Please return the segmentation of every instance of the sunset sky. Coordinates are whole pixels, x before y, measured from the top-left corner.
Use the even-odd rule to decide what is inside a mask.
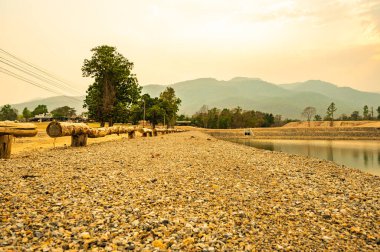
[[[127,0],[116,1],[108,0],[0,0],[0,48],[63,78],[77,90],[58,91],[68,95],[84,94],[92,79],[82,77],[81,68],[84,59],[91,56],[90,49],[96,46],[105,44],[117,47],[118,51],[135,64],[134,70],[141,85],[152,84],[170,84],[181,81],[203,77],[213,77],[220,80],[228,80],[236,76],[255,77],[279,84],[318,79],[334,83],[340,86],[349,86],[360,90],[380,92],[380,0],[236,0],[232,1],[212,0],[141,0],[137,1]],[[57,95],[40,89],[0,72],[0,104],[21,102],[36,98]],[[10,70],[15,70],[0,62],[0,67]],[[3,62],[6,55],[0,52]]]

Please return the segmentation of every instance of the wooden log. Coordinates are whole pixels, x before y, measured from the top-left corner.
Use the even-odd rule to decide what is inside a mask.
[[[131,139],[135,138],[135,131],[132,131],[128,132],[128,138]]]
[[[139,128],[138,130],[142,135],[142,137],[152,136],[153,131],[151,129],[145,128]]]
[[[36,135],[38,133],[36,125],[29,123],[19,123],[8,121],[4,121],[0,122],[0,135],[12,135],[16,137],[32,137]]]
[[[87,143],[88,135],[86,134],[83,134],[79,135],[72,135],[71,138],[71,146],[74,147],[82,147],[87,145]]]
[[[11,150],[13,137],[12,135],[0,135],[0,159],[9,159],[11,154]]]
[[[83,123],[77,123],[59,122],[53,121],[47,126],[46,131],[49,136],[54,138],[58,137],[69,136],[75,135],[88,134],[90,127],[87,125]]]
[[[119,134],[130,133],[135,131],[135,127],[130,127],[116,126],[105,128],[91,128],[87,125],[83,123],[76,123],[58,122],[52,121],[48,126],[46,130],[47,134],[51,137],[59,137],[68,136],[81,135],[86,134],[89,138],[93,138],[104,137],[111,134]]]

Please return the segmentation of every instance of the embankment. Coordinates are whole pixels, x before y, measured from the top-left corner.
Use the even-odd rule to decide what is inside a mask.
[[[266,139],[309,139],[342,140],[380,140],[380,128],[370,127],[310,127],[305,128],[293,127],[277,127],[273,128],[254,128],[248,129],[253,133],[249,136],[245,136],[244,133],[246,129],[209,130],[205,130],[205,132],[219,138],[243,138]]]
[[[0,250],[11,251],[58,251],[67,250],[124,251],[129,250],[146,251],[223,251],[282,250],[311,251],[318,250],[341,251],[380,251],[380,177],[317,159],[260,150],[216,139],[201,132],[195,131],[151,138],[128,139],[100,143],[80,148],[61,148],[17,154],[10,160],[0,160]]]

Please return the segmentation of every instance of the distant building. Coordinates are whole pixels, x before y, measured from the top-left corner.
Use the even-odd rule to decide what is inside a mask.
[[[187,126],[191,125],[191,121],[176,121],[176,125],[179,126]]]
[[[37,121],[41,122],[46,121],[52,121],[53,119],[53,115],[50,113],[42,113],[44,114],[35,115],[34,118],[30,119],[30,121]]]

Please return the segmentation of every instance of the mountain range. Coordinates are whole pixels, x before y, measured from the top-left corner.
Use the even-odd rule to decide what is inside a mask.
[[[285,118],[301,118],[301,114],[304,108],[308,106],[312,106],[316,108],[318,113],[323,117],[326,113],[327,108],[331,102],[335,103],[337,108],[336,115],[345,114],[349,115],[356,110],[362,112],[364,104],[375,109],[380,105],[380,93],[365,92],[346,87],[339,87],[331,83],[318,80],[312,80],[296,83],[276,85],[257,78],[236,77],[228,81],[222,81],[211,78],[203,78],[176,83],[170,86],[175,90],[176,94],[182,101],[179,113],[191,115],[198,111],[203,105],[207,105],[210,109],[214,107],[221,108],[233,108],[239,106],[247,110],[256,110],[281,115]],[[62,96],[58,96],[25,103],[13,105],[20,111],[25,107],[33,109],[39,104],[46,104],[49,110],[66,105],[73,107],[79,112],[83,111],[82,105],[84,97],[74,97],[74,99]],[[142,93],[147,93],[154,97],[158,96],[168,86],[162,85],[145,85],[143,89]]]

